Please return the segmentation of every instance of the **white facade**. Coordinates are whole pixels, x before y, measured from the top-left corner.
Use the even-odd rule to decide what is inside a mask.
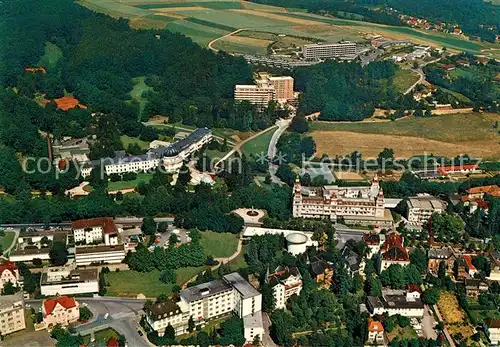
[[[354,218],[362,220],[362,218],[383,220],[385,218],[384,197],[377,178],[374,178],[371,186],[355,187],[324,186],[319,189],[302,187],[299,180],[296,180],[293,201],[293,216],[296,218],[323,218],[327,217],[334,221],[340,216],[346,218]]]
[[[21,291],[11,295],[4,295],[0,296],[0,331],[2,336],[12,333],[16,331],[22,330],[26,328],[25,319],[25,315],[24,308],[25,308],[23,292]]]
[[[248,316],[243,317],[244,327],[244,336],[247,343],[252,343],[255,339],[258,335],[258,339],[262,342],[263,341],[264,329],[262,319],[262,312],[259,311],[251,315],[246,315]]]
[[[407,202],[407,219],[410,225],[419,226],[421,227],[424,223],[428,221],[433,213],[441,213],[445,210],[445,206],[443,202],[434,197],[430,196],[423,196],[419,197],[410,197]]]
[[[342,42],[338,43],[324,43],[312,44],[304,45],[302,51],[305,59],[324,59],[340,57],[347,57],[356,55],[356,43],[346,42]]]
[[[385,311],[390,316],[398,314],[407,317],[423,318],[424,313],[424,303],[420,300],[420,295],[416,295],[415,292],[410,293],[400,290],[384,290],[381,298],[369,296],[367,301],[369,310],[371,315],[383,315]]]
[[[125,249],[124,245],[118,245],[114,246],[98,246],[80,247],[76,247],[75,256],[75,261],[77,266],[81,266],[100,263],[108,264],[121,263],[126,256]]]
[[[9,282],[13,284],[14,287],[18,287],[20,278],[19,276],[19,272],[16,265],[12,262],[11,261],[7,261],[0,265],[0,291],[2,290],[5,284]]]
[[[45,299],[42,305],[43,320],[46,326],[50,328],[58,324],[65,326],[77,322],[79,318],[79,303],[74,299],[63,296],[50,299]]]
[[[40,283],[41,290],[41,294],[45,296],[70,295],[89,293],[98,293],[99,289],[99,284],[98,269],[73,270],[67,267],[54,267],[43,270]]]
[[[236,85],[234,92],[234,99],[237,101],[247,101],[253,104],[259,105],[263,107],[267,106],[269,102],[275,99],[275,88],[271,85],[260,86],[256,85]]]
[[[47,252],[31,253],[17,252],[13,254],[12,253],[9,255],[9,259],[13,262],[31,262],[35,259],[48,260],[50,259],[49,252],[48,248],[46,251]]]
[[[500,327],[496,326],[494,327],[490,327],[488,328],[489,338],[492,346],[499,345],[500,343]]]
[[[161,304],[154,304],[148,311],[146,315],[146,319],[151,328],[158,332],[161,337],[164,333],[165,329],[169,324],[173,326],[177,334],[181,334],[187,331],[189,317],[191,316],[196,325],[204,325],[206,321],[227,315],[233,312],[245,321],[245,317],[260,313],[262,305],[262,295],[237,273],[231,273],[218,280],[213,281],[184,289],[180,293],[180,298],[177,303],[169,302],[161,306]],[[259,327],[252,326],[253,336],[257,332]]]
[[[104,242],[102,226],[94,226],[94,227],[83,229],[73,229],[74,239],[76,243],[80,242],[85,241],[86,244],[91,244],[97,242]]]
[[[286,309],[286,303],[292,295],[300,295],[303,285],[301,277],[299,270],[295,267],[291,268],[285,267],[278,267],[275,271],[275,273],[267,275],[266,282],[272,286],[274,299],[275,299],[275,309]]]

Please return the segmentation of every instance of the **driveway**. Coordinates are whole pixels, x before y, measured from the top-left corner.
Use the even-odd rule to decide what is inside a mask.
[[[434,328],[435,324],[434,316],[433,315],[431,311],[427,305],[425,305],[424,311],[424,315],[421,322],[422,326],[422,331],[425,337],[425,338],[434,340],[437,338],[437,334]]]
[[[266,347],[277,347],[277,346],[274,342],[270,336],[270,330],[271,322],[268,314],[262,311],[262,318],[264,330],[264,334],[262,340],[262,345]]]

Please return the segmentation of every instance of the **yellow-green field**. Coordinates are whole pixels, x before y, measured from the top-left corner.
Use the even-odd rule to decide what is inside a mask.
[[[500,58],[500,49],[499,45],[470,41],[448,34],[419,30],[406,27],[395,27],[353,20],[348,20],[311,14],[298,10],[257,4],[246,1],[230,0],[78,0],[79,3],[93,10],[105,13],[115,17],[129,18],[131,26],[141,28],[162,28],[187,35],[200,45],[206,45],[211,41],[239,29],[249,30],[262,33],[262,37],[252,36],[256,40],[233,39],[227,38],[218,43],[215,48],[240,53],[265,53],[266,36],[271,33],[323,41],[337,41],[343,39],[347,40],[364,41],[371,35],[379,35],[394,39],[409,39],[418,44],[427,44],[438,47],[445,46],[450,50],[459,51],[466,51]]]
[[[426,153],[451,157],[466,153],[470,155],[490,159],[500,159],[500,136],[493,125],[496,121],[500,121],[500,114],[472,114],[460,114],[436,116],[428,118],[419,118],[411,117],[395,121],[379,122],[314,122],[311,127],[312,134],[316,142],[318,155],[326,153],[331,156],[348,154],[358,150],[367,158],[374,158],[385,147],[394,149],[396,157],[405,158]]]

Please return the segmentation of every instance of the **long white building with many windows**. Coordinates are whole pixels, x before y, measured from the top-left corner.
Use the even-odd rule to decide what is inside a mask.
[[[348,42],[338,42],[336,43],[322,43],[308,44],[303,46],[302,51],[304,58],[310,60],[325,59],[341,57],[356,57],[356,43]]]
[[[298,178],[296,181],[293,199],[293,216],[297,218],[323,218],[327,217],[334,221],[339,217],[343,217],[346,223],[350,224],[363,223],[377,223],[381,225],[388,225],[392,224],[392,217],[389,211],[384,208],[384,196],[377,177],[375,177],[370,186],[348,187],[340,187],[335,185],[331,185],[320,187],[302,187]]]
[[[220,279],[184,289],[180,292],[180,298],[176,303],[170,300],[165,302],[157,302],[146,307],[146,321],[153,330],[157,331],[160,336],[164,334],[167,326],[171,325],[178,335],[187,331],[190,316],[196,325],[204,325],[207,321],[228,315],[233,312],[246,322],[245,335],[246,340],[251,343],[257,334],[262,341],[263,328],[258,317],[261,313],[262,301],[262,296],[255,288],[240,275],[236,272],[224,276]]]
[[[84,178],[89,176],[93,168],[98,167],[103,167],[105,171],[106,175],[134,172],[138,173],[153,170],[160,166],[164,166],[166,173],[176,173],[182,166],[185,159],[198,150],[204,145],[210,142],[212,138],[211,130],[207,128],[198,128],[188,135],[187,137],[165,147],[154,148],[144,155],[128,156],[123,153],[119,153],[113,158],[102,158],[99,160],[90,161],[83,165],[81,169],[81,173]]]

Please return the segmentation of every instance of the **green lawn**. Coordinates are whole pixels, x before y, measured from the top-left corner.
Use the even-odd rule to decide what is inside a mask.
[[[152,87],[146,85],[145,80],[145,76],[139,76],[141,77],[137,77],[133,78],[134,85],[133,89],[129,93],[133,100],[138,101],[140,106],[140,110],[141,114],[144,109],[146,103],[146,99],[143,98],[143,93],[152,90]]]
[[[273,135],[276,130],[276,127],[274,127],[253,139],[247,142],[243,145],[241,149],[244,154],[248,157],[252,154],[257,155],[263,154],[267,155],[269,143]]]
[[[2,248],[2,250],[5,250],[10,247],[10,245],[16,240],[14,240],[16,233],[11,231],[5,231],[5,236],[1,237],[0,238],[0,244]]]
[[[126,189],[134,188],[141,182],[147,183],[151,180],[152,176],[152,174],[146,173],[139,173],[136,179],[131,181],[127,181],[109,182],[108,185],[108,191],[112,191]]]
[[[230,262],[228,263],[231,269],[231,270],[236,271],[240,269],[248,267],[248,265],[245,259],[244,254],[245,250],[245,246],[243,246],[243,248],[239,255],[234,259]]]
[[[38,65],[41,66],[48,68],[54,68],[59,60],[59,59],[63,57],[63,55],[62,51],[59,47],[54,44],[50,42],[46,42],[44,55],[39,59]]]
[[[118,332],[111,328],[105,328],[107,329],[100,330],[94,333],[96,343],[101,343],[105,345],[109,340],[109,339],[113,338],[118,339],[120,335]],[[84,345],[88,345],[91,343],[90,339],[91,339],[90,335],[85,335],[84,337],[83,335]]]
[[[148,149],[150,143],[146,141],[143,141],[135,137],[130,137],[126,135],[119,136],[124,148],[127,148],[129,144],[138,144],[141,149],[144,150]]]
[[[159,276],[160,272],[157,270],[147,273],[142,273],[130,270],[130,271],[111,272],[106,275],[106,279],[109,284],[106,295],[113,296],[134,297],[138,294],[141,293],[148,297],[156,297],[162,294],[171,294],[173,284],[165,284],[159,281]],[[192,277],[196,275],[206,267],[188,267],[176,270],[177,278],[177,284],[181,285]]]
[[[393,81],[394,86],[401,92],[404,92],[409,88],[416,82],[419,80],[419,75],[411,70],[405,69],[399,69],[396,73],[394,78]]]
[[[209,231],[202,232],[201,244],[205,250],[207,255],[211,255],[215,258],[223,258],[228,257],[235,253],[237,249],[238,241],[238,235],[227,233],[220,233]]]
[[[397,326],[389,333],[387,333],[389,339],[391,340],[395,338],[399,338],[401,340],[412,339],[416,339],[419,337],[418,336],[414,330],[410,327],[400,328],[402,327]]]

